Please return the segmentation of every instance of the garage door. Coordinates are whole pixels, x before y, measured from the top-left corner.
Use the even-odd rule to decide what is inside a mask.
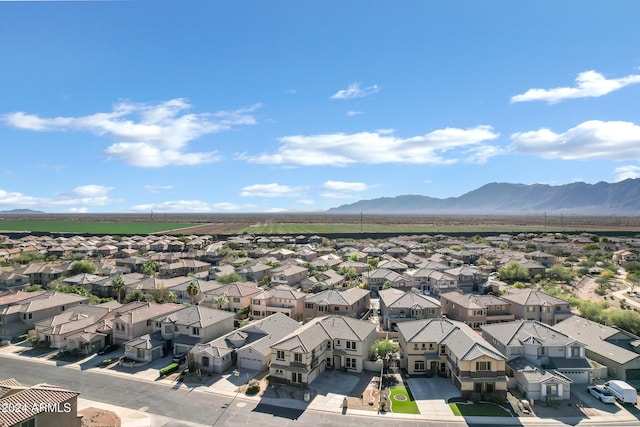
[[[590,376],[588,372],[580,371],[559,371],[563,374],[572,380],[574,383],[579,384],[585,384],[590,383]]]
[[[263,363],[262,359],[239,357],[238,360],[238,366],[241,368],[254,370],[259,371],[263,370],[262,369]]]

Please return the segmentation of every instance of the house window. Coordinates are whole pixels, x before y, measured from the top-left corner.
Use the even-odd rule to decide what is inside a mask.
[[[339,311],[340,310],[339,306],[335,306],[334,309],[334,311]]]
[[[141,359],[145,357],[144,353],[144,349],[140,348],[138,348],[137,351],[137,356],[140,360]]]
[[[199,336],[199,328],[197,327],[193,327],[192,330],[192,335],[197,336]]]
[[[281,375],[283,374],[283,370],[281,369],[276,369],[275,372],[276,374]]]
[[[416,344],[415,342],[414,346],[414,350],[418,350],[419,347],[417,342]]]
[[[305,308],[310,309],[314,308],[313,307],[313,303],[305,303]]]
[[[346,368],[351,369],[355,369],[356,367],[356,359],[354,358],[346,358]]]
[[[538,350],[538,356],[544,356],[546,352],[545,349],[545,347],[540,347]]]
[[[326,348],[327,349],[331,349],[331,341],[327,341]]]
[[[483,390],[483,383],[474,383],[474,392],[479,393],[481,393]]]
[[[256,305],[260,305],[260,300],[256,299],[253,299],[252,302],[252,304]]]
[[[232,299],[233,303],[240,303],[240,298],[238,297],[233,297]]]
[[[442,345],[444,346],[440,346],[440,354],[442,355],[446,354],[446,346]]]
[[[201,365],[204,367],[209,367],[210,361],[209,357],[202,357],[202,360]]]
[[[61,307],[61,311],[65,311],[66,308],[63,304]]]
[[[157,328],[161,328],[161,322],[155,322],[155,327]]]
[[[425,371],[425,362],[423,361],[415,361],[414,366],[414,370],[417,371],[421,372]]]
[[[580,347],[574,346],[575,347],[571,347],[571,357],[580,357]]]
[[[278,350],[277,350],[276,354],[276,358],[279,360],[283,360],[285,359],[285,355],[284,351]]]
[[[557,396],[558,394],[558,385],[556,384],[547,384],[546,387],[547,396]]]
[[[347,341],[346,343],[346,347],[347,349],[356,350],[356,342],[354,341]]]
[[[534,312],[536,308],[537,307],[532,306],[528,306],[527,309],[528,312]]]
[[[486,383],[486,392],[489,393],[494,392],[495,390],[495,383]]]
[[[336,346],[341,346],[341,341],[339,340],[336,341]]]
[[[254,311],[251,313],[255,316],[260,316],[260,311]]]
[[[476,362],[476,371],[490,371],[491,369],[491,362],[487,362],[485,361],[483,362]]]
[[[302,362],[302,354],[300,353],[294,353],[294,362]]]
[[[292,373],[292,382],[295,383],[302,383],[302,374],[300,373]]]

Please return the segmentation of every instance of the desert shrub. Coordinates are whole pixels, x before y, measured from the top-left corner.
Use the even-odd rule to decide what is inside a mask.
[[[246,390],[246,394],[251,395],[257,394],[260,390],[260,385],[258,381],[253,380],[248,386]]]

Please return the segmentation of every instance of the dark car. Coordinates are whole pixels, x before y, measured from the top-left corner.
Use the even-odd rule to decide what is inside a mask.
[[[185,362],[186,360],[186,353],[176,353],[178,354],[174,354],[172,359],[173,363],[177,363],[180,364]]]
[[[104,355],[112,352],[116,350],[119,347],[115,344],[109,344],[107,345],[106,345],[98,351],[98,355]]]

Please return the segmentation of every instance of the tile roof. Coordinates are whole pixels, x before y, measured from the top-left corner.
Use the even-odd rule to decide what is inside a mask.
[[[538,321],[530,320],[522,320],[506,323],[498,323],[483,325],[482,328],[483,333],[490,335],[503,345],[508,346],[519,346],[531,340],[547,346],[565,346],[578,341],[557,329]]]
[[[156,321],[167,322],[172,322],[180,325],[184,325],[190,327],[194,327],[205,328],[209,326],[225,320],[234,317],[235,313],[220,310],[198,305],[192,305],[183,308],[168,315],[156,318]]]
[[[369,295],[370,291],[356,287],[352,287],[344,291],[340,291],[332,289],[320,292],[309,296],[305,299],[305,303],[313,303],[321,305],[351,305]]]
[[[9,407],[14,406],[28,409],[25,411],[0,411],[0,425],[14,425],[22,422],[42,412],[45,412],[50,405],[61,405],[68,401],[76,398],[80,393],[45,384],[41,384],[30,388],[26,388],[22,390],[0,398],[0,407]]]

